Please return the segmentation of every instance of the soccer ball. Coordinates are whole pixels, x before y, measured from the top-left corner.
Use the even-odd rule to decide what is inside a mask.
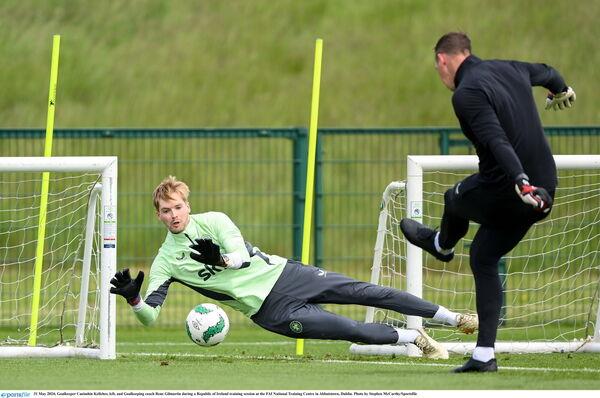
[[[223,309],[214,304],[208,303],[204,303],[196,306],[188,315],[186,319],[186,330],[189,337],[193,342],[201,346],[213,346],[222,342],[225,338],[229,329],[229,321],[227,316]]]

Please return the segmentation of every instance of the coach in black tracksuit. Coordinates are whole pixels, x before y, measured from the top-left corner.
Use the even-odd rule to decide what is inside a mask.
[[[470,249],[470,265],[475,279],[477,311],[480,323],[477,344],[472,358],[454,372],[477,371],[497,371],[494,348],[502,301],[502,289],[497,265],[501,257],[514,248],[534,223],[546,217],[551,209],[557,181],[556,166],[548,143],[545,136],[532,94],[531,86],[543,86],[549,90],[546,108],[562,109],[571,106],[576,94],[567,86],[558,72],[550,66],[514,61],[482,60],[471,54],[470,39],[464,33],[447,33],[436,44],[436,67],[443,83],[453,92],[452,103],[463,132],[475,147],[479,160],[479,172],[468,177],[446,192],[444,212],[439,233],[410,219],[404,219],[400,226],[410,242],[425,249],[442,261],[450,261],[453,257],[453,247],[467,232],[470,220],[480,224]]]

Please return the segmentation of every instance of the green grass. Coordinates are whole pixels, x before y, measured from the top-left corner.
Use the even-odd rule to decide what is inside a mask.
[[[307,340],[303,358],[295,356],[295,340],[266,332],[256,327],[232,328],[225,342],[212,348],[198,347],[189,341],[183,327],[179,329],[148,329],[140,328],[119,330],[117,347],[118,358],[112,362],[77,358],[65,359],[3,359],[0,363],[0,390],[72,389],[81,390],[93,389],[212,390],[290,390],[349,390],[512,389],[546,389],[593,390],[600,389],[600,370],[598,354],[548,354],[531,355],[498,354],[500,370],[497,374],[469,375],[452,375],[449,370],[465,361],[461,355],[452,355],[449,360],[434,361],[401,357],[380,357],[349,355],[349,343],[341,342]]]
[[[578,93],[578,103],[572,112],[544,112],[544,124],[595,124],[599,118],[597,84],[600,53],[596,51],[600,28],[595,17],[600,13],[600,3],[594,0],[564,1],[507,0],[503,2],[395,0],[368,1],[356,0],[262,0],[194,1],[114,0],[109,2],[9,0],[0,3],[0,52],[2,59],[0,118],[3,127],[44,127],[52,35],[62,34],[57,98],[56,127],[102,127],[285,126],[308,125],[315,38],[324,39],[320,126],[356,126],[457,125],[449,101],[450,93],[441,85],[434,69],[432,49],[439,36],[450,30],[464,30],[472,36],[474,52],[484,58],[505,58],[549,63],[558,68]],[[571,28],[568,35],[560,28],[566,19]],[[542,106],[544,90],[538,88],[537,95]]]

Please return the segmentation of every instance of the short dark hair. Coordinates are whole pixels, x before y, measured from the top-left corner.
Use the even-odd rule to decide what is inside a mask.
[[[463,53],[466,51],[471,52],[471,41],[466,33],[460,32],[450,32],[445,34],[439,39],[434,48],[435,54],[443,53],[450,54],[454,54]]]

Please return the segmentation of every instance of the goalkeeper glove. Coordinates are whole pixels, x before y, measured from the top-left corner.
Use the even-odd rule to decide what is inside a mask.
[[[117,272],[110,282],[114,286],[110,288],[110,293],[120,295],[124,297],[130,305],[135,305],[139,303],[140,299],[140,291],[144,277],[144,272],[140,271],[135,279],[132,280],[128,267],[124,270]]]
[[[192,250],[190,257],[196,261],[201,263],[210,265],[217,266],[225,267],[226,265],[220,253],[220,247],[214,243],[211,239],[208,238],[204,239],[195,239],[195,243],[189,246]]]
[[[515,179],[515,190],[523,202],[534,207],[538,211],[545,213],[548,213],[552,207],[553,203],[553,199],[544,188],[531,185],[526,174],[522,173]]]
[[[546,99],[546,104],[545,109],[547,110],[551,108],[555,110],[561,110],[566,107],[570,108],[573,104],[576,99],[576,94],[571,87],[566,87],[562,92],[555,94],[549,93]]]

